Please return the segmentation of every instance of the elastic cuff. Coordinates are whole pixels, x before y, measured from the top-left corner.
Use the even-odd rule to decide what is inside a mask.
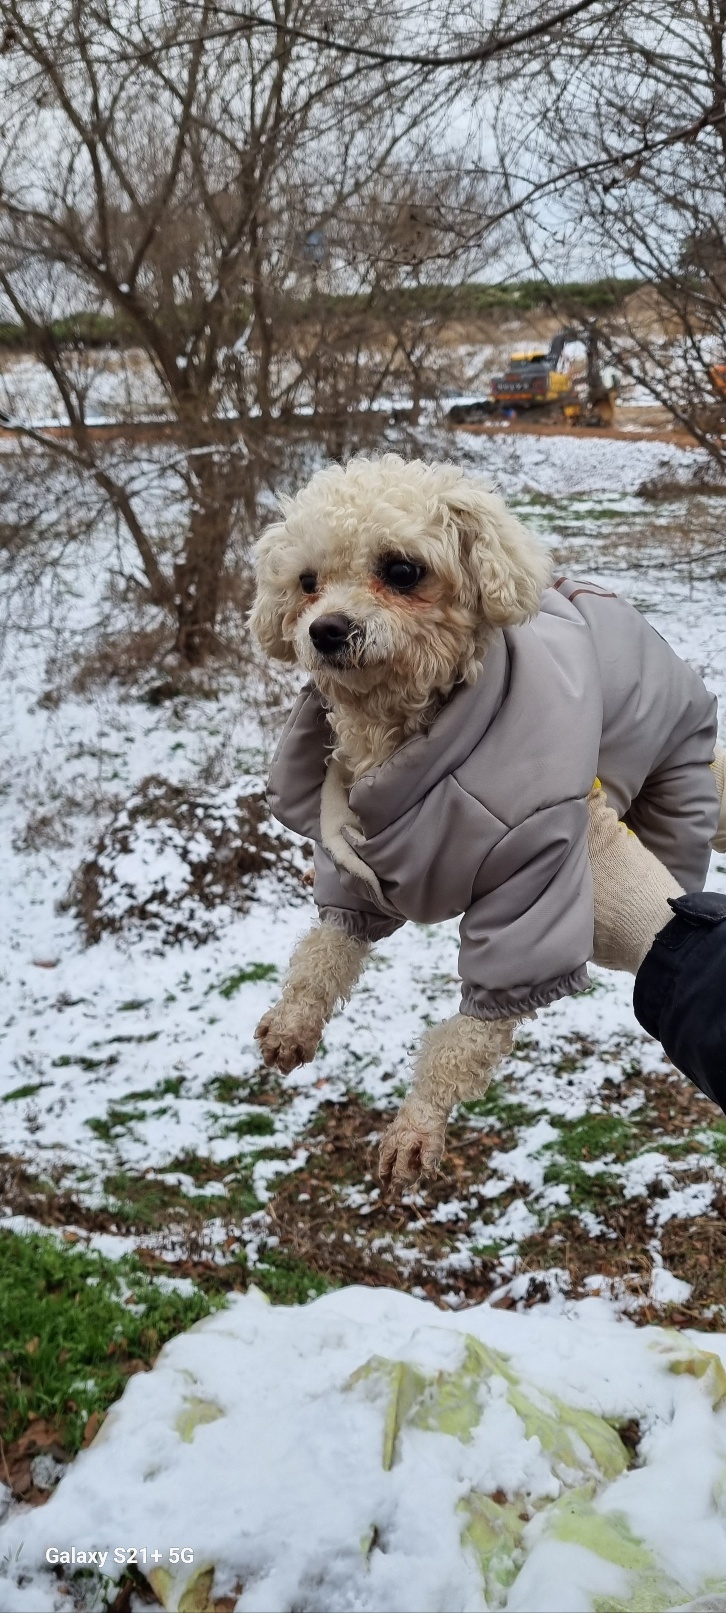
[[[514,987],[506,991],[492,991],[480,986],[465,983],[462,990],[460,1012],[470,1017],[485,1020],[507,1019],[544,1007],[563,996],[576,994],[587,990],[591,984],[586,965],[582,965],[570,974],[537,985]]]
[[[373,943],[392,934],[403,925],[404,919],[393,919],[358,910],[325,906],[318,909],[321,921],[353,938]]]

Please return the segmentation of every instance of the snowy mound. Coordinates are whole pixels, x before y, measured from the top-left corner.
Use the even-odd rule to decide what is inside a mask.
[[[78,869],[65,903],[82,921],[88,943],[96,942],[104,932],[153,933],[164,945],[186,940],[201,944],[213,936],[230,911],[245,911],[262,880],[276,884],[288,897],[298,895],[310,860],[303,843],[296,844],[270,816],[262,781],[246,780],[226,788],[195,791],[153,775],[143,780],[103,833],[93,853]]]
[[[238,1613],[340,1613],[343,1609],[437,1612],[504,1607],[529,1612],[652,1613],[690,1603],[697,1596],[709,1607],[726,1606],[726,1340],[635,1328],[597,1299],[554,1312],[508,1313],[481,1306],[458,1315],[389,1290],[346,1289],[302,1308],[270,1307],[258,1293],[232,1298],[230,1306],[168,1344],[151,1374],[134,1376],[91,1447],[77,1459],[46,1507],[14,1517],[0,1530],[0,1604],[9,1613],[68,1607],[68,1577],[88,1575],[88,1552],[107,1553],[99,1575],[97,1556],[90,1577],[75,1578],[79,1607],[109,1606],[122,1570],[113,1548],[136,1548],[136,1559],[165,1609],[237,1608]],[[46,1561],[60,1562],[64,1580],[54,1577]]]

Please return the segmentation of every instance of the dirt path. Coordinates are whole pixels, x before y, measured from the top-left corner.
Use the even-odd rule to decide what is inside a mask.
[[[562,420],[542,420],[524,417],[467,423],[446,422],[450,430],[479,435],[518,434],[543,437],[601,438],[626,444],[649,441],[658,441],[693,450],[699,445],[687,430],[669,425],[660,410],[651,412],[661,417],[649,425],[642,422],[643,410],[620,411],[622,424],[613,428],[577,426]],[[178,440],[181,431],[177,421],[160,419],[101,423],[87,427],[89,437],[96,441],[124,440],[147,443]],[[52,440],[68,438],[73,434],[70,426],[56,424],[37,427],[37,436]],[[27,434],[0,421],[0,442],[22,440]],[[219,422],[221,436],[228,437],[243,430],[244,422],[226,418]],[[281,431],[310,430],[310,419],[306,416],[277,425]],[[364,423],[371,424],[371,417],[367,414]],[[323,428],[328,422],[322,421],[318,423]]]
[[[543,437],[554,437],[599,438],[626,443],[660,441],[683,448],[694,449],[698,447],[698,443],[686,430],[666,426],[650,427],[627,426],[610,428],[569,425],[566,421],[544,421],[529,420],[525,417],[502,421],[481,422],[465,424],[451,424],[450,429],[479,435],[518,434]]]

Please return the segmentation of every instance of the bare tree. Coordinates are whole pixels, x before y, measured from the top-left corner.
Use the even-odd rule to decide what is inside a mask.
[[[18,324],[53,390],[55,413],[68,429],[53,435],[12,397],[7,408],[12,429],[44,454],[54,457],[100,496],[132,541],[136,560],[132,582],[176,619],[176,652],[191,664],[214,651],[225,563],[236,520],[254,526],[260,492],[279,477],[283,429],[332,431],[339,451],[343,424],[408,376],[420,398],[426,359],[425,322],[408,307],[391,328],[391,290],[421,281],[424,255],[443,250],[448,215],[472,181],[448,148],[442,120],[452,89],[435,78],[423,85],[395,63],[362,61],[311,44],[326,24],[325,0],[261,0],[254,27],[235,6],[236,27],[222,27],[212,0],[190,7],[162,0],[150,11],[138,0],[0,0],[4,113],[0,149],[0,313]],[[135,463],[95,427],[103,365],[84,345],[92,315],[131,350],[110,410],[117,424],[149,441],[157,472],[156,509],[165,492],[183,514],[175,538],[155,526]],[[385,19],[374,24],[362,0],[348,9],[346,38],[391,43]],[[152,407],[132,407],[131,384],[141,354]],[[82,313],[75,345],[58,318]],[[388,329],[374,310],[388,296]]]
[[[530,198],[517,217],[521,239],[531,258],[540,257],[544,241],[551,261],[589,266],[639,278],[643,287],[599,334],[626,373],[706,447],[719,464],[726,463],[726,359],[726,0],[629,0],[607,30],[573,40],[560,61],[548,60],[536,86],[528,127],[527,156]],[[523,136],[502,102],[499,151],[513,191],[522,168]]]

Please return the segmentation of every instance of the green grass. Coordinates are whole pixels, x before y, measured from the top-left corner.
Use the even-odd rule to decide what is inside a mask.
[[[707,1148],[716,1158],[721,1165],[726,1161],[726,1118],[722,1121],[717,1120],[707,1127],[700,1128],[696,1134],[689,1139],[692,1151],[696,1151],[699,1144]]]
[[[255,1160],[264,1157],[278,1157],[275,1151],[261,1150],[254,1154],[228,1158],[221,1166],[207,1157],[188,1152],[179,1156],[166,1167],[168,1173],[177,1172],[189,1176],[197,1187],[219,1183],[219,1195],[211,1193],[200,1196],[191,1196],[182,1188],[159,1182],[152,1176],[135,1177],[120,1172],[107,1179],[119,1185],[124,1182],[130,1185],[125,1195],[126,1202],[136,1204],[144,1202],[149,1206],[160,1188],[169,1195],[168,1202],[204,1218],[212,1219],[222,1214],[236,1226],[247,1216],[259,1210],[261,1206],[252,1186],[252,1173]],[[168,1218],[161,1214],[158,1223],[162,1227]]]
[[[57,1068],[63,1068],[73,1066],[78,1066],[87,1071],[91,1071],[113,1067],[118,1063],[119,1055],[115,1054],[103,1059],[96,1059],[89,1056],[79,1055],[61,1055],[52,1061],[52,1067]]]
[[[267,1250],[264,1255],[262,1263],[254,1267],[250,1274],[251,1279],[275,1304],[302,1304],[339,1286],[337,1282],[315,1271],[296,1258],[278,1250]]]
[[[6,1444],[20,1437],[32,1418],[41,1418],[57,1429],[59,1440],[71,1455],[81,1446],[88,1417],[102,1413],[121,1395],[131,1372],[151,1366],[164,1343],[225,1303],[225,1289],[245,1289],[250,1278],[275,1304],[302,1304],[337,1285],[299,1260],[278,1250],[267,1251],[261,1264],[248,1272],[243,1250],[220,1268],[219,1280],[188,1294],[164,1291],[137,1258],[128,1255],[116,1261],[77,1247],[65,1246],[45,1234],[20,1235],[0,1229],[0,1431]],[[125,1199],[152,1222],[167,1215],[174,1189],[152,1180],[120,1175],[106,1179],[106,1190]],[[159,1271],[170,1271],[165,1262],[159,1261]]]
[[[462,1105],[462,1110],[466,1113],[493,1120],[507,1130],[533,1124],[544,1114],[544,1109],[532,1109],[510,1096],[508,1088],[501,1083],[493,1082],[484,1097]]]
[[[638,1152],[642,1144],[636,1129],[631,1122],[607,1113],[587,1114],[573,1121],[561,1120],[557,1122],[558,1140],[545,1145],[546,1149],[571,1162],[581,1161],[594,1162],[606,1156],[614,1156],[619,1162]]]
[[[180,1097],[186,1078],[182,1075],[164,1078],[152,1088],[135,1090],[125,1095],[127,1101],[150,1101],[169,1096]]]
[[[158,1039],[160,1032],[159,1030],[143,1034],[138,1034],[118,1035],[108,1039],[108,1045],[123,1044],[140,1044],[153,1042]],[[104,1045],[95,1043],[91,1045]]]
[[[622,1198],[622,1185],[608,1168],[608,1163],[620,1162],[637,1154],[643,1145],[637,1130],[630,1122],[608,1113],[586,1115],[571,1121],[557,1121],[558,1136],[543,1147],[543,1155],[549,1158],[544,1177],[545,1185],[564,1185],[568,1188],[571,1210],[588,1209],[596,1213]],[[583,1165],[603,1162],[604,1168],[595,1174],[590,1174]],[[567,1213],[569,1206],[557,1206],[554,1213],[557,1218]]]
[[[275,1131],[275,1122],[269,1114],[257,1111],[253,1113],[249,1113],[227,1124],[224,1129],[224,1136],[269,1136]]]
[[[147,1119],[144,1110],[134,1109],[126,1109],[114,1104],[110,1104],[105,1117],[93,1117],[84,1122],[98,1139],[105,1142],[112,1142],[119,1132],[129,1129],[133,1125]]]
[[[50,1083],[40,1081],[19,1086],[3,1096],[2,1101],[6,1103],[12,1101],[21,1100],[30,1097],[34,1095]]]
[[[183,1189],[150,1175],[136,1176],[131,1172],[120,1171],[108,1175],[103,1182],[108,1205],[120,1226],[162,1228],[183,1216],[199,1216],[199,1212],[213,1215],[212,1200],[216,1206],[218,1201],[211,1196],[201,1201],[184,1193]],[[219,1199],[224,1199],[224,1188],[220,1185]]]
[[[565,1185],[569,1193],[569,1204],[557,1205],[553,1211],[543,1215],[543,1225],[553,1216],[558,1219],[570,1212],[580,1210],[601,1211],[623,1199],[621,1184],[605,1170],[594,1175],[586,1173],[580,1164],[573,1160],[556,1160],[546,1168],[544,1175],[544,1185]]]
[[[227,1074],[212,1077],[205,1087],[205,1094],[219,1104],[231,1105],[248,1101],[248,1093],[249,1083],[243,1078]]]
[[[189,1193],[183,1186],[161,1179],[150,1172],[138,1175],[126,1170],[111,1171],[104,1179],[106,1206],[119,1224],[129,1227],[162,1229],[187,1218],[197,1223],[222,1217],[234,1226],[262,1207],[252,1187],[252,1170],[255,1158],[246,1155],[239,1160],[226,1160],[222,1168],[204,1157],[185,1154],[168,1167],[168,1175],[176,1172],[191,1177],[196,1186],[213,1187],[218,1186],[218,1190],[199,1195]]]
[[[254,983],[276,978],[278,973],[277,966],[267,963],[255,962],[229,975],[217,988],[220,995],[229,1000],[243,984]]]
[[[116,1262],[94,1253],[60,1246],[51,1238],[36,1234],[27,1237],[0,1230],[0,1417],[5,1441],[16,1439],[35,1415],[57,1426],[64,1446],[73,1453],[81,1444],[88,1415],[103,1412],[122,1392],[132,1367],[151,1365],[163,1343],[210,1312],[222,1299],[197,1291],[189,1295],[161,1291],[136,1259],[128,1256]],[[125,1302],[132,1296],[140,1315]]]

